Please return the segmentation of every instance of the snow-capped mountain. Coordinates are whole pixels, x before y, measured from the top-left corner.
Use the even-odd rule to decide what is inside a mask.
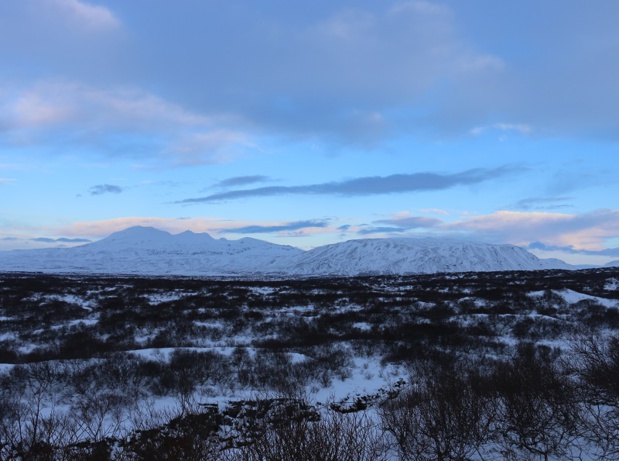
[[[184,232],[176,235],[150,227],[137,226],[115,233],[97,242],[71,248],[59,248],[35,250],[17,250],[0,252],[0,271],[24,271],[160,275],[279,275],[288,276],[386,274],[553,269],[566,269],[572,267],[559,260],[541,260],[525,250],[516,246],[473,243],[442,239],[418,239],[406,238],[353,240],[320,247],[308,251],[249,238],[236,240],[216,239],[205,233]]]
[[[401,238],[369,239],[352,240],[313,249],[294,258],[293,266],[289,269],[290,273],[299,275],[326,274],[354,275],[359,274],[390,274],[517,270],[565,269],[570,266],[559,260],[542,260],[522,248],[511,245],[500,245],[473,243],[444,239],[425,238],[421,239]]]
[[[0,252],[0,270],[24,271],[63,272],[125,274],[165,275],[225,275],[258,273],[278,264],[281,260],[303,253],[302,250],[289,246],[278,245],[255,239],[247,238],[236,240],[216,239],[205,233],[195,233],[188,231],[175,235],[150,227],[135,226],[113,234],[99,241],[71,248],[59,248],[35,250],[20,250]]]

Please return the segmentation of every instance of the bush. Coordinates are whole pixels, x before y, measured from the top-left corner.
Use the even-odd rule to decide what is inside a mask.
[[[400,459],[418,461],[433,459],[437,461],[470,459],[490,438],[490,428],[492,421],[492,413],[490,409],[490,399],[482,392],[481,381],[479,377],[449,364],[437,370],[427,369],[413,377],[415,383],[408,387],[398,398],[386,402],[380,409],[380,417],[384,431],[389,434],[395,443]]]
[[[565,459],[578,435],[579,408],[575,386],[558,368],[548,348],[537,348],[529,343],[524,343],[519,346],[516,354],[512,360],[499,363],[494,370],[492,381],[497,401],[496,413],[497,417],[496,435],[506,454],[521,456],[533,455],[548,460],[550,456],[557,456]]]

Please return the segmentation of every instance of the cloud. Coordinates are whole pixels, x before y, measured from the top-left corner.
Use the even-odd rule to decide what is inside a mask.
[[[587,213],[574,214],[536,211],[499,211],[485,215],[465,216],[455,220],[439,219],[411,215],[402,212],[395,214],[393,218],[377,220],[372,224],[387,224],[391,226],[378,226],[363,224],[346,229],[359,235],[379,234],[385,236],[396,234],[403,236],[424,236],[429,235],[455,238],[493,243],[508,243],[525,247],[533,250],[562,252],[565,254],[597,256],[615,256],[615,249],[606,246],[619,236],[619,210],[600,209]]]
[[[27,87],[14,87],[0,94],[0,126],[5,127],[0,133],[0,138],[13,145],[26,145],[45,143],[52,145],[60,138],[64,147],[92,146],[98,151],[113,158],[128,155],[149,160],[163,160],[168,165],[192,165],[225,162],[238,155],[244,149],[253,147],[246,134],[234,128],[235,122],[226,115],[206,115],[188,110],[175,103],[133,87],[95,87],[72,81],[60,80],[45,80]]]
[[[14,93],[16,89],[27,87],[38,81],[61,77],[95,86],[99,83],[127,82],[127,78],[119,78],[122,74],[126,75],[128,54],[130,49],[128,30],[124,28],[116,12],[106,6],[81,0],[22,0],[14,2],[0,2],[0,60],[5,64],[0,73],[0,86],[4,95]],[[5,130],[3,115],[0,113],[0,131]],[[4,102],[0,100],[0,108]]]
[[[107,184],[102,184],[100,185],[96,185],[90,188],[89,191],[90,195],[94,196],[109,193],[119,194],[124,190],[119,186]]]
[[[461,2],[401,1],[375,2],[307,2],[302,8],[282,1],[269,8],[251,0],[228,2],[192,2],[180,9],[175,2],[158,2],[156,7],[145,9],[140,2],[113,2],[115,10],[94,2],[71,0],[24,0],[0,2],[0,52],[8,70],[3,72],[18,81],[41,77],[41,70],[56,76],[62,75],[94,86],[123,83],[145,88],[156,88],[166,99],[198,113],[232,115],[243,122],[218,128],[235,134],[250,127],[256,133],[372,147],[394,133],[445,138],[492,131],[554,137],[588,137],[618,141],[619,95],[615,88],[619,67],[616,54],[619,32],[613,19],[619,15],[617,2],[596,2],[595,7],[571,0],[562,2],[561,9],[530,0],[471,5]],[[482,25],[490,21],[504,34],[490,34]],[[53,112],[38,114],[44,118],[62,116]]]
[[[371,235],[380,234],[386,236],[396,234],[401,235],[413,231],[421,229],[439,228],[444,224],[444,220],[421,216],[414,216],[407,212],[395,213],[391,219],[382,219],[374,221],[371,225],[360,225],[355,228],[356,234],[361,235]],[[375,226],[375,224],[386,224],[389,226]],[[437,210],[431,210],[428,212],[433,212]],[[417,232],[415,235],[419,235]]]
[[[533,197],[520,200],[514,205],[514,208],[522,210],[530,210],[534,209],[539,210],[548,210],[572,207],[564,202],[572,200],[572,197],[562,196],[558,197]]]
[[[246,234],[261,233],[272,233],[290,231],[294,231],[309,228],[325,228],[329,225],[327,221],[310,220],[308,221],[300,221],[292,222],[280,225],[272,225],[268,226],[262,225],[254,225],[241,227],[220,229],[219,232],[230,233]]]
[[[471,86],[478,87],[503,74],[505,66],[501,57],[475,45],[459,31],[458,19],[450,8],[425,1],[341,4],[337,2],[313,2],[300,9],[283,3],[265,10],[256,2],[245,0],[233,4],[213,4],[209,2],[195,2],[180,10],[172,3],[163,2],[144,15],[133,2],[123,2],[116,8],[124,13],[131,35],[123,47],[103,55],[108,66],[96,78],[105,81],[117,81],[122,78],[163,89],[161,93],[183,106],[192,107],[199,112],[234,114],[259,132],[298,139],[318,138],[323,142],[372,146],[393,132],[409,132],[412,126],[422,132],[431,126],[425,119],[425,114],[438,112],[425,106],[428,94],[440,91],[447,84],[465,92]],[[67,60],[59,74],[68,75],[89,73],[76,62]],[[138,15],[141,21],[127,22]]]
[[[568,194],[579,190],[592,189],[615,185],[617,182],[615,171],[606,164],[602,167],[587,160],[586,162],[575,162],[569,169],[562,166],[556,169],[548,180],[546,186],[546,194],[553,196]],[[590,155],[596,155],[592,151]]]
[[[39,237],[29,239],[34,242],[47,243],[90,243],[91,241],[90,239],[78,238],[68,238],[64,237],[58,238],[54,238]]]
[[[532,242],[524,248],[531,250],[539,250],[547,252],[560,252],[578,255],[598,256],[619,257],[619,248],[607,248],[599,250],[576,249],[571,245],[565,246],[549,245],[539,242]]]
[[[110,9],[99,5],[95,5],[77,0],[46,0],[46,3],[55,8],[66,15],[71,22],[80,27],[95,30],[100,30],[113,29],[120,26],[120,21]]]
[[[321,239],[326,243],[332,243],[332,237],[342,238],[358,236],[397,236],[404,237],[437,236],[492,243],[508,243],[525,247],[538,252],[554,252],[553,256],[562,257],[571,255],[604,258],[617,257],[617,250],[612,244],[619,236],[619,210],[602,209],[587,213],[573,214],[550,212],[530,212],[500,211],[486,215],[464,216],[454,220],[441,220],[420,216],[407,216],[401,212],[394,215],[393,219],[382,219],[370,224],[353,224],[337,217],[291,221],[238,221],[213,217],[209,218],[185,218],[129,217],[98,221],[78,222],[62,228],[49,229],[46,233],[50,235],[64,235],[66,239],[36,240],[40,243],[81,243],[80,239],[94,240],[136,225],[155,227],[173,233],[178,233],[189,230],[217,235],[240,235],[265,234],[265,238],[279,242],[294,237],[306,237],[306,246],[315,246]]]
[[[194,232],[205,232],[211,234],[240,234],[239,229],[248,229],[244,233],[292,231],[302,229],[321,229],[328,232],[328,225],[326,220],[309,220],[289,222],[267,221],[246,221],[215,218],[196,218],[190,217],[172,218],[150,217],[126,217],[106,220],[95,221],[75,222],[69,226],[53,230],[56,232],[81,238],[88,238],[92,239],[104,237],[114,232],[120,231],[133,226],[139,226],[154,227],[174,234],[190,230]]]
[[[137,129],[158,128],[170,123],[173,127],[203,125],[209,122],[209,118],[186,110],[174,103],[166,101],[158,96],[134,88],[124,87],[98,88],[76,82],[63,80],[43,80],[29,87],[13,88],[11,92],[4,92],[5,124],[17,129],[24,129],[50,125],[60,125],[64,123],[79,123],[88,128],[95,129],[117,127]]]
[[[568,214],[552,212],[529,212],[501,211],[487,215],[470,217],[456,222],[445,223],[441,226],[442,230],[473,235],[482,240],[496,242],[506,242],[525,246],[533,242],[541,242],[548,245],[571,246],[578,249],[599,250],[604,248],[603,244],[606,240],[619,236],[619,210],[600,209],[592,212],[579,214]]]
[[[241,176],[229,178],[218,182],[212,187],[221,188],[225,188],[243,186],[256,183],[267,182],[271,180],[268,176],[260,175],[249,175],[247,176]]]
[[[404,233],[408,229],[393,227],[364,227],[359,229],[356,233],[359,235],[368,235],[379,234],[383,235],[396,234],[400,234]]]
[[[530,134],[535,130],[529,125],[525,124],[503,123],[496,123],[491,125],[485,126],[480,126],[472,129],[470,133],[475,136],[481,135],[483,133],[489,131],[510,132],[514,132],[519,134],[526,135]]]
[[[450,214],[448,211],[442,209],[432,208],[429,208],[425,209],[420,209],[419,211],[423,213],[430,214],[436,214],[440,215],[447,216]]]
[[[379,220],[375,221],[376,223],[387,224],[406,229],[427,228],[434,227],[440,225],[443,221],[439,219],[417,216],[412,216],[408,217]]]
[[[185,199],[177,203],[204,203],[255,197],[291,195],[330,195],[350,197],[405,193],[448,189],[456,186],[476,184],[521,172],[523,168],[511,166],[506,166],[493,169],[473,169],[453,174],[426,173],[398,174],[382,177],[363,177],[343,181],[299,186],[273,186],[250,189],[233,190],[209,195],[205,197]]]
[[[14,183],[16,180],[17,179],[5,178],[0,178],[0,185],[8,185]]]

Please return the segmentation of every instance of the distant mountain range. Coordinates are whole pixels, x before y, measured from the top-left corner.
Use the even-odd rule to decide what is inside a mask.
[[[478,271],[536,270],[545,269],[568,269],[575,268],[557,259],[542,260],[518,246],[464,242],[447,239],[421,238],[361,239],[323,246],[308,251],[249,238],[236,240],[216,239],[205,233],[184,232],[176,235],[150,227],[137,226],[115,233],[99,241],[71,248],[0,251],[0,271],[19,271],[55,273],[132,274],[147,275],[252,276],[313,276],[336,275],[340,276]]]

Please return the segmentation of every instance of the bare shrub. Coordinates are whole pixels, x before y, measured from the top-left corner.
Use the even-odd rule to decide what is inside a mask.
[[[566,460],[578,436],[579,408],[576,397],[576,390],[566,375],[559,370],[548,349],[536,347],[527,343],[519,346],[517,353],[512,360],[497,364],[493,377],[497,401],[497,409],[496,436],[506,455],[521,459],[530,455],[547,460],[554,455]]]
[[[57,399],[60,394],[59,387],[59,370],[51,364],[45,362],[14,367],[8,379],[4,380],[4,388],[0,398],[0,459],[50,459],[55,448],[75,442],[79,436],[79,431],[73,419],[63,411],[58,410]]]
[[[416,383],[408,387],[398,398],[388,401],[381,407],[380,416],[384,431],[389,434],[401,460],[419,461],[433,459],[438,461],[471,459],[489,439],[491,418],[488,398],[484,396],[477,377],[452,366],[437,370],[426,370],[416,377]]]
[[[582,425],[585,438],[600,449],[600,459],[619,459],[619,337],[613,336],[603,341],[593,337],[580,338],[574,342],[572,349],[574,355],[571,364],[571,369],[577,377],[583,401]]]
[[[276,461],[287,460],[310,461],[384,461],[388,460],[386,446],[380,429],[368,415],[360,413],[344,414],[330,412],[318,421],[289,419],[267,428],[263,436],[253,443],[228,455],[230,459],[237,459],[241,461]]]

